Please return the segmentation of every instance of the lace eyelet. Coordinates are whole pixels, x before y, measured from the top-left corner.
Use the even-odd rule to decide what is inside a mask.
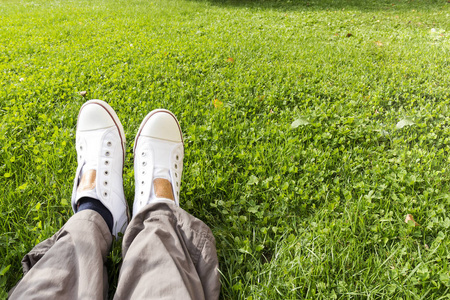
[[[105,165],[109,165],[109,161],[107,159],[104,163]]]
[[[143,151],[141,155],[143,156],[146,156],[146,153],[144,152]]]
[[[108,151],[106,151],[105,155],[108,156],[110,156],[110,152]]]
[[[176,163],[175,165],[175,169],[179,168],[178,167]]]
[[[179,157],[180,156],[176,155],[176,160],[179,160]]]
[[[108,175],[110,173],[108,171],[104,171],[104,175]]]
[[[107,143],[108,148],[109,147],[113,146],[112,145],[112,144],[109,140]]]
[[[143,162],[142,165],[145,166],[148,164],[145,162]]]
[[[104,185],[107,186],[108,184],[108,182],[106,181],[104,181]]]
[[[109,193],[105,192],[102,194],[106,197],[109,195],[107,194]]]

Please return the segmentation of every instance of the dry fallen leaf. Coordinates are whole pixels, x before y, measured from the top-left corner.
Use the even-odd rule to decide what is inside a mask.
[[[86,96],[87,92],[86,91],[82,91],[78,93],[80,94],[80,95],[84,97]]]
[[[223,106],[223,102],[219,100],[216,98],[215,100],[214,98],[213,104],[215,108],[221,108]]]
[[[231,57],[230,56],[227,60],[227,62],[229,62],[234,63],[234,59]]]
[[[345,36],[349,37],[354,36],[350,33],[349,33]]]
[[[419,225],[414,219],[414,218],[411,214],[407,214],[405,219],[405,223],[408,223],[410,221],[414,222],[414,226],[419,226]]]
[[[383,45],[384,44],[380,41],[377,41],[375,42],[377,46],[382,47]]]

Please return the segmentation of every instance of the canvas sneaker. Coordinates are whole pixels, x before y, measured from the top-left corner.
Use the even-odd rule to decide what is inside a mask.
[[[135,198],[133,206],[133,217],[146,205],[155,202],[165,202],[179,206],[179,198],[183,165],[184,151],[183,141],[181,129],[179,123],[174,114],[167,110],[161,109],[155,109],[146,116],[141,124],[135,140],[134,151],[135,193]]]
[[[121,123],[117,115],[110,105],[103,101],[99,100],[89,100],[81,108],[78,117],[76,133],[76,146],[78,166],[76,172],[71,202],[74,212],[76,212],[78,201],[83,197],[89,197],[99,200],[111,213],[113,217],[113,235],[117,236],[119,232],[123,233],[128,223],[129,216],[127,204],[124,193],[123,182],[122,178],[125,154],[125,134]]]

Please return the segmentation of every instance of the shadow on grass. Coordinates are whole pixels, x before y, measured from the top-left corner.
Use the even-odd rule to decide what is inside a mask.
[[[268,9],[273,9],[286,11],[329,10],[338,10],[367,11],[406,11],[414,9],[417,10],[432,10],[441,9],[446,6],[450,6],[447,0],[374,0],[370,1],[354,0],[192,0],[190,1],[206,2],[216,6],[243,8]]]

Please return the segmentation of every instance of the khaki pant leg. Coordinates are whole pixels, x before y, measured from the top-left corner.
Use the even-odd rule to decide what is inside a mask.
[[[203,222],[172,204],[160,203],[152,203],[143,208],[140,213],[133,218],[124,235],[122,254],[124,258],[119,277],[118,285],[114,299],[193,299],[197,300],[204,299],[219,299],[220,287],[217,256],[214,238],[210,229]]]
[[[90,210],[84,210],[72,216],[66,224],[53,236],[34,247],[22,260],[24,276],[10,293],[10,299],[105,299],[108,291],[107,275],[105,263],[112,241],[112,236],[104,220],[97,212]]]

